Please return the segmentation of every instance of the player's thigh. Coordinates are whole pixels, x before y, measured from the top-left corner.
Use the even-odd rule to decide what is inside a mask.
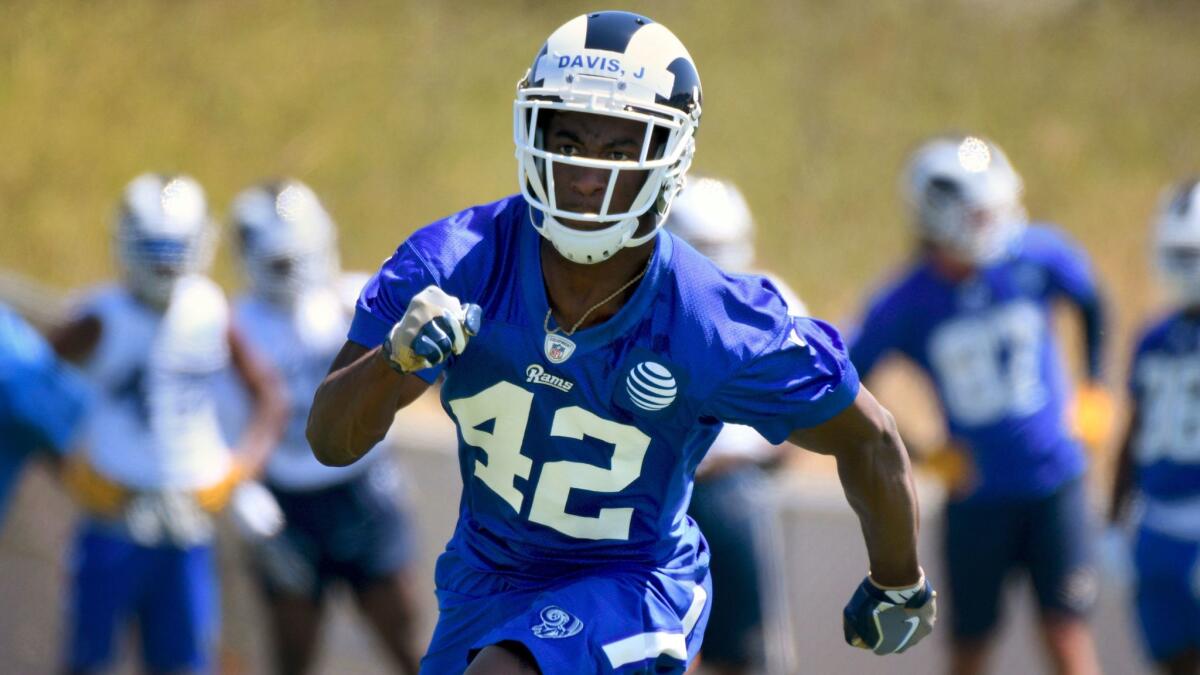
[[[1200,543],[1177,539],[1143,527],[1139,532],[1135,546],[1135,560],[1137,569],[1136,605],[1138,621],[1144,647],[1154,661],[1165,664],[1184,652],[1200,649],[1200,576],[1198,568]]]
[[[84,671],[101,668],[112,661],[118,632],[135,610],[135,605],[148,571],[146,549],[95,524],[85,521],[78,527],[68,563],[70,577],[68,630],[67,664],[70,669]]]
[[[762,636],[763,613],[760,580],[762,541],[766,529],[762,520],[768,516],[767,485],[760,468],[748,466],[696,484],[689,513],[696,521],[708,542],[712,560],[711,569],[714,592],[712,611],[704,644],[704,660],[710,664],[746,665],[763,661]]]
[[[653,672],[660,673],[683,673],[699,651],[710,611],[711,581],[706,577],[700,583],[669,577],[658,572],[646,571],[595,575],[547,590],[534,597],[521,613],[485,635],[471,647],[472,655],[491,645],[507,643],[521,644],[529,651],[541,672],[552,675],[588,672],[609,673]]]
[[[981,503],[967,502],[946,504],[943,549],[948,572],[949,614],[954,639],[962,641],[973,641],[985,638],[995,626],[999,613],[1004,584],[1019,558],[1021,505],[992,502]]]
[[[145,663],[154,672],[204,671],[208,668],[216,645],[219,625],[219,600],[214,551],[212,545],[200,545],[183,549],[167,548],[155,550],[156,557],[153,584],[144,597],[139,608],[139,625]]]
[[[1063,619],[1086,617],[1094,605],[1098,591],[1098,576],[1094,564],[1095,529],[1089,512],[1083,479],[1076,479],[1064,485],[1050,495],[1038,501],[1029,514],[1029,533],[1026,560],[1041,610],[1048,618]]]

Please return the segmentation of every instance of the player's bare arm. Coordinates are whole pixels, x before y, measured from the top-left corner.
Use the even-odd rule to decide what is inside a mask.
[[[880,584],[887,586],[905,586],[917,583],[921,575],[916,549],[919,520],[918,507],[909,459],[891,414],[879,404],[870,392],[862,388],[852,405],[822,425],[793,432],[788,440],[812,451],[833,456],[837,462],[838,474],[848,500],[860,519],[869,557],[871,577]]]
[[[878,655],[903,652],[930,633],[936,621],[936,596],[919,565],[916,547],[919,524],[919,511],[909,459],[892,417],[865,388],[861,388],[853,404],[823,424],[809,429],[796,430],[788,437],[792,442],[836,459],[839,477],[848,500],[859,517],[870,561],[870,570],[843,611],[845,639],[850,645],[871,650]]]
[[[89,314],[79,317],[57,327],[51,331],[48,340],[58,355],[62,358],[75,364],[83,363],[89,358],[99,341],[102,333],[102,325],[98,318]]]
[[[258,475],[279,439],[287,419],[287,402],[278,375],[262,358],[254,354],[238,331],[231,326],[228,335],[231,362],[235,371],[247,388],[253,405],[253,411],[247,426],[238,442],[238,456],[241,468],[245,475]]]
[[[1113,485],[1110,497],[1108,512],[1108,523],[1113,524],[1119,523],[1123,520],[1134,485],[1134,470],[1133,441],[1140,432],[1141,420],[1140,407],[1136,401],[1132,401],[1130,405],[1129,422],[1122,440],[1114,471]]]
[[[414,374],[397,372],[389,366],[380,346],[370,349],[351,341],[347,341],[331,366],[330,371],[316,392],[307,425],[307,437],[317,459],[329,466],[344,466],[352,463],[364,455],[385,436],[397,411],[416,400],[430,385]]]

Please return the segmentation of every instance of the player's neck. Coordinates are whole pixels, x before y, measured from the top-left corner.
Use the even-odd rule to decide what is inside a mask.
[[[614,298],[597,307],[599,303],[645,270],[654,250],[655,240],[635,248],[624,248],[608,260],[588,265],[572,262],[560,255],[546,239],[540,241],[540,253],[543,281],[556,325],[569,329],[586,314],[586,318],[575,330],[581,330],[598,324],[615,315],[636,290],[641,280],[631,284]]]
[[[950,253],[937,248],[929,248],[926,252],[932,268],[938,275],[953,283],[960,283],[972,277],[977,271],[974,265],[959,258]]]

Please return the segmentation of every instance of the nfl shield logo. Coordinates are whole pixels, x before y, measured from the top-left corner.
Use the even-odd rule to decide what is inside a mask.
[[[555,334],[547,334],[544,345],[545,355],[551,363],[558,364],[562,363],[568,359],[574,351],[576,346],[572,341],[565,337]]]

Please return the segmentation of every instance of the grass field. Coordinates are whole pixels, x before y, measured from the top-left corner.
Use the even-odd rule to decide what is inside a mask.
[[[145,169],[190,171],[206,185],[219,216],[236,190],[260,177],[291,174],[311,182],[340,221],[347,266],[370,269],[414,227],[466,205],[515,191],[510,133],[512,88],[549,30],[592,4],[524,2],[178,2],[6,3],[0,7],[0,176],[0,265],[65,288],[109,276],[108,225],[115,197],[128,178]],[[671,26],[688,44],[701,70],[706,96],[696,167],[741,182],[762,224],[763,262],[795,284],[818,314],[839,318],[853,313],[862,292],[905,253],[910,239],[896,194],[896,171],[917,138],[948,128],[979,130],[999,140],[1025,175],[1032,214],[1059,222],[1087,245],[1120,305],[1122,337],[1144,313],[1153,283],[1146,264],[1147,219],[1163,183],[1200,167],[1200,42],[1193,34],[1200,8],[1186,2],[1002,2],[998,0],[764,3],[668,1],[630,4]],[[217,270],[224,283],[237,283],[225,256]]]

